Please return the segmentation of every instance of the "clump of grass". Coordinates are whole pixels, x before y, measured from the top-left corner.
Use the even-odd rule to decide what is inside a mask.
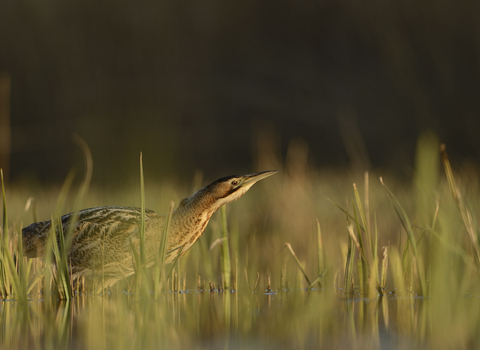
[[[9,260],[8,255],[9,253],[7,249],[9,245],[7,209],[6,200],[5,190],[3,178],[3,171],[4,170],[0,169],[0,173],[2,185],[2,195],[3,203],[2,238],[0,241],[0,291],[4,297],[8,295],[10,290],[10,282],[8,270],[8,262]]]
[[[443,163],[450,190],[457,205],[471,244],[474,254],[474,259],[480,271],[480,239],[479,241],[480,230],[471,209],[466,206],[464,202],[463,197],[456,183],[446,150],[446,146],[442,144],[440,149],[441,151]]]
[[[72,242],[74,225],[68,225],[68,231],[64,232],[61,216],[74,179],[75,172],[71,171],[66,178],[58,196],[56,204],[55,214],[51,216],[52,225],[48,236],[45,251],[45,268],[40,269],[33,277],[27,287],[27,294],[43,279],[43,288],[44,294],[48,294],[54,291],[58,292],[58,297],[63,300],[70,300],[73,296],[73,281],[70,274],[69,253]],[[73,135],[73,139],[80,147],[84,156],[86,169],[85,176],[75,199],[73,207],[74,211],[70,218],[70,222],[76,222],[78,215],[75,211],[81,208],[84,199],[87,193],[91,180],[93,168],[93,163],[91,153],[89,147],[83,139],[77,135]],[[23,253],[23,249],[19,249],[19,254]]]
[[[420,283],[420,291],[422,295],[426,295],[426,278],[423,264],[418,252],[417,246],[417,242],[413,231],[413,227],[408,216],[399,201],[388,188],[384,183],[383,179],[379,179],[389,194],[389,198],[402,225],[402,226],[407,233],[408,241],[405,245],[404,256],[407,254],[409,247],[412,247],[412,251],[413,255],[412,259],[412,263],[415,269],[416,274]]]
[[[30,265],[26,265],[23,258],[22,241],[17,239],[17,244],[14,244],[11,239],[9,232],[8,225],[7,206],[3,174],[3,170],[0,168],[0,175],[2,190],[3,212],[2,239],[0,239],[0,291],[5,299],[9,295],[13,295],[22,307],[26,307],[27,303],[27,286],[26,279]],[[15,265],[14,258],[17,258],[17,266]],[[20,252],[15,256],[15,250]]]

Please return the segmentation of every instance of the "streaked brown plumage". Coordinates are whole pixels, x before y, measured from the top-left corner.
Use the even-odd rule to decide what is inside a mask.
[[[141,208],[121,207],[97,207],[79,211],[77,220],[74,224],[72,243],[69,253],[68,260],[71,265],[71,272],[73,279],[82,276],[92,277],[97,272],[101,272],[105,282],[104,286],[114,285],[118,280],[134,274],[133,260],[130,240],[138,251],[139,247],[139,230],[141,215]],[[167,252],[166,263],[172,262],[178,253],[182,247],[182,256],[195,243],[204,231],[212,215],[223,205],[237,199],[247,192],[254,183],[276,173],[276,171],[266,171],[247,175],[224,177],[199,190],[191,196],[182,200],[173,213],[167,243]],[[51,220],[32,224],[22,230],[24,248],[26,256],[32,258],[44,256],[46,243],[51,226]],[[145,232],[147,267],[153,266],[156,254],[158,254],[165,217],[147,209],[145,217]],[[74,213],[70,213],[61,217],[63,232],[68,232],[70,220]]]

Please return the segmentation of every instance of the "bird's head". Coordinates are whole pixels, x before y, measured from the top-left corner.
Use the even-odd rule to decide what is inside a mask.
[[[274,170],[272,171],[267,171],[244,175],[234,175],[225,177],[217,180],[204,188],[204,189],[215,202],[215,206],[218,208],[239,198],[244,194],[257,182],[278,172]]]
[[[178,208],[178,215],[185,215],[185,210],[189,211],[192,207],[197,208],[201,208],[202,211],[208,208],[210,215],[214,213],[218,208],[239,198],[244,194],[258,181],[277,173],[276,169],[271,171],[267,171],[244,175],[234,175],[221,178],[206,186],[195,193],[191,197],[183,199],[180,203]]]

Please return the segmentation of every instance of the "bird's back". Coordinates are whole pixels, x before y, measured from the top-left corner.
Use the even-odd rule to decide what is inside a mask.
[[[139,230],[141,215],[141,208],[123,207],[96,207],[78,211],[76,220],[72,222],[75,215],[71,213],[61,217],[62,227],[65,234],[71,231],[72,242],[68,258],[71,264],[73,274],[88,269],[105,270],[105,266],[126,265],[131,265],[132,258],[130,242],[138,249],[139,241]],[[52,221],[44,221],[31,224],[22,230],[24,249],[26,257],[44,257],[48,234],[51,229]],[[153,211],[147,209],[145,217],[145,228],[147,244],[147,255],[151,256],[159,242],[164,221],[164,217]]]

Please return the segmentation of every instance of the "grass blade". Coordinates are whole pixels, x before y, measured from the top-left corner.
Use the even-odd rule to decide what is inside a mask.
[[[56,244],[54,245],[54,251],[56,259],[55,259],[57,267],[57,280],[60,280],[60,285],[61,293],[63,297],[62,299],[70,300],[72,297],[72,290],[70,280],[69,270],[68,263],[68,252],[66,248],[64,233],[61,218],[58,218],[58,239],[60,246]],[[56,243],[58,242],[55,239],[54,241]]]
[[[352,275],[353,277],[354,256],[353,239],[350,234],[348,237],[348,245],[347,256],[344,275],[344,288],[345,294],[347,297],[353,295],[353,282]]]
[[[167,281],[170,277],[178,261],[178,260],[182,254],[183,248],[183,246],[181,246],[178,250],[177,256],[176,257],[172,263],[172,265],[170,269],[168,274],[167,275],[166,279]]]
[[[347,217],[347,221],[349,219],[354,220],[356,221],[355,217],[351,216],[348,211],[344,209],[333,201],[331,200],[327,197],[326,199],[329,201],[344,213],[345,213]],[[359,227],[364,231],[365,231],[364,227],[359,224],[360,225]]]
[[[303,267],[297,257],[290,244],[291,243],[285,243],[285,245],[289,250],[294,258],[299,268],[303,275],[309,286],[312,284],[309,279]]]
[[[469,239],[472,245],[472,247],[475,253],[475,260],[478,268],[480,271],[480,249],[479,234],[480,230],[472,213],[471,210],[467,209],[465,205],[460,191],[456,183],[446,150],[446,146],[442,143],[441,148],[442,159],[449,186],[452,193],[459,209],[461,216],[468,234]]]
[[[326,267],[325,258],[325,254],[324,247],[322,243],[322,237],[320,224],[318,218],[316,219],[317,227],[317,232],[318,252],[318,275],[317,280],[325,271],[325,265]],[[321,287],[322,285],[319,281],[319,286]]]
[[[131,238],[129,242],[131,248],[133,259],[135,273],[135,277],[137,289],[135,293],[137,300],[141,295],[145,297],[149,294],[149,285],[144,266],[141,261],[140,255]]]
[[[10,285],[7,271],[8,267],[5,262],[7,259],[6,255],[7,253],[9,239],[8,238],[8,221],[7,210],[5,189],[4,184],[3,173],[3,169],[0,169],[0,175],[2,186],[3,209],[2,222],[2,239],[0,239],[0,255],[1,259],[0,264],[0,291],[4,297],[7,295],[10,289]]]
[[[143,170],[142,153],[140,153],[140,175],[141,197],[141,213],[140,232],[139,230],[140,238],[140,260],[143,268],[145,267],[146,263],[145,240],[145,198],[144,179]]]
[[[418,274],[421,290],[422,296],[426,291],[426,284],[424,272],[422,268],[420,268],[419,258],[417,250],[417,245],[410,221],[406,213],[398,200],[384,183],[382,178],[379,179],[381,183],[387,191],[388,197],[393,205],[398,216],[407,234],[408,240],[412,248],[413,256]]]
[[[221,246],[221,253],[220,251],[221,260],[222,276],[224,284],[224,290],[226,290],[230,287],[231,279],[231,265],[230,256],[228,235],[227,220],[226,207],[222,206],[221,210],[222,222],[222,238],[223,240]]]
[[[380,286],[382,290],[381,289],[381,294],[384,294],[384,291],[386,287],[387,274],[388,270],[388,250],[389,246],[384,246],[386,247],[383,247],[384,252],[383,253],[382,266],[381,281]]]
[[[76,222],[78,217],[77,210],[79,210],[82,206],[83,201],[88,191],[90,184],[93,172],[93,162],[91,152],[89,147],[85,140],[78,135],[74,134],[72,138],[75,143],[81,148],[82,152],[85,162],[85,176],[83,181],[78,192],[73,205],[74,213],[71,218],[69,222]],[[68,225],[67,233],[65,231],[65,251],[69,253],[73,237],[73,233],[74,225]],[[66,196],[71,185],[70,181],[67,176],[66,182],[64,185],[64,189],[62,189],[62,193]],[[60,210],[64,207],[62,202],[57,208],[56,216],[60,215]],[[71,176],[73,181],[73,173],[68,175]]]
[[[353,186],[355,199],[358,210],[359,215],[362,223],[361,227],[356,216],[355,217],[359,229],[363,227],[366,236],[367,246],[371,254],[368,254],[363,243],[362,235],[360,229],[358,232],[359,238],[361,241],[363,252],[365,257],[370,256],[368,257],[372,257],[373,249],[372,242],[368,228],[366,216],[358,190],[356,185],[354,182]],[[353,212],[356,214],[356,211]]]
[[[154,286],[155,299],[158,299],[161,289],[160,282],[163,281],[162,277],[166,276],[163,274],[166,256],[166,252],[169,232],[169,230],[174,208],[174,202],[171,202],[169,212],[165,219],[162,232],[159,249],[159,254],[158,254],[155,266],[155,288]]]

